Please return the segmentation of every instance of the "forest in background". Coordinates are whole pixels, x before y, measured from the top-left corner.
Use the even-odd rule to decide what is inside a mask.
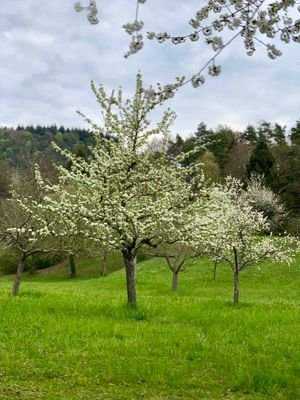
[[[220,125],[214,129],[209,129],[204,122],[200,123],[194,133],[185,138],[178,134],[169,140],[169,153],[170,157],[188,153],[183,162],[187,163],[202,162],[205,175],[213,181],[222,181],[226,176],[231,175],[245,182],[253,172],[264,175],[266,185],[279,195],[285,203],[290,215],[286,229],[290,232],[297,235],[300,231],[299,217],[300,211],[300,119],[289,130],[280,124],[263,121],[257,125],[248,125],[244,131],[237,131],[227,126]],[[15,176],[19,175],[25,176],[30,179],[33,175],[34,164],[38,163],[42,171],[49,179],[54,180],[56,175],[54,165],[63,162],[62,158],[52,146],[52,141],[64,149],[68,149],[79,157],[87,158],[89,154],[88,147],[94,143],[94,136],[86,129],[75,129],[53,126],[20,126],[15,129],[7,127],[0,128],[0,194],[2,198],[9,197],[9,190]],[[150,145],[155,146],[159,152],[160,145],[158,140]]]

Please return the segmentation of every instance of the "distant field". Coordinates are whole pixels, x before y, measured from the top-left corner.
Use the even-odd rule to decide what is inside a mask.
[[[232,276],[228,266],[220,266],[216,282],[212,278],[212,264],[207,261],[180,275],[178,293],[170,293],[171,275],[162,259],[149,259],[140,263],[138,269],[138,308],[130,311],[125,304],[125,275],[123,269],[104,277],[97,277],[91,260],[82,261],[79,266],[79,279],[67,279],[67,269],[53,268],[51,273],[40,273],[35,276],[26,276],[22,283],[20,297],[10,297],[11,277],[0,277],[0,399],[48,400],[107,399],[147,399],[151,400],[206,399],[250,400],[257,399],[300,399],[300,258],[293,266],[263,264],[260,270],[253,268],[241,273],[241,304],[235,308],[232,304]]]

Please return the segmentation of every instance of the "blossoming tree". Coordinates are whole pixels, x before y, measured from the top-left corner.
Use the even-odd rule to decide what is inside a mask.
[[[244,191],[243,196],[246,199],[244,200],[249,202],[255,210],[262,212],[270,226],[271,232],[279,231],[285,222],[287,218],[288,213],[279,195],[275,194],[270,188],[266,186],[264,180],[264,176],[255,174],[252,174],[250,178],[247,183],[247,190]]]
[[[240,182],[233,178],[228,178],[223,186],[216,186],[211,190],[210,199],[210,210],[207,214],[207,218],[205,228],[210,234],[206,246],[215,261],[224,261],[228,263],[233,271],[234,281],[234,302],[236,305],[239,301],[240,289],[240,272],[250,266],[258,263],[266,259],[273,261],[280,261],[290,263],[296,250],[299,249],[299,243],[293,238],[289,236],[276,236],[270,235],[266,236],[265,232],[269,230],[269,223],[263,213],[253,209],[251,202],[247,200]],[[205,238],[205,234],[201,237]]]
[[[157,247],[156,249],[152,249],[143,253],[146,255],[152,257],[159,257],[165,259],[168,267],[172,274],[171,291],[177,291],[178,287],[179,273],[184,272],[193,267],[198,263],[200,257],[201,257],[205,254],[205,250],[203,247],[199,246],[199,242],[201,242],[201,238],[195,239],[196,226],[194,227],[190,224],[187,231],[185,235],[182,236],[182,241],[175,243],[170,244],[166,243]],[[197,218],[197,224],[202,223]],[[195,242],[198,246],[192,246]],[[198,217],[199,219],[199,211],[198,213]]]
[[[164,242],[175,242],[183,238],[189,224],[193,220],[198,202],[195,193],[201,184],[200,180],[186,179],[193,175],[188,167],[184,168],[177,160],[170,160],[167,155],[167,135],[169,127],[174,118],[173,112],[167,110],[155,127],[151,126],[148,115],[156,106],[164,101],[163,96],[158,100],[148,96],[143,89],[141,75],[137,74],[136,93],[132,100],[123,100],[121,89],[108,95],[102,86],[91,85],[102,110],[104,125],[100,128],[87,119],[96,137],[96,146],[90,149],[91,157],[87,160],[77,158],[68,151],[58,150],[69,160],[70,169],[60,166],[58,170],[59,182],[54,185],[48,185],[37,172],[38,184],[48,193],[41,204],[31,202],[25,199],[26,207],[38,215],[42,212],[51,213],[52,219],[38,218],[41,224],[44,220],[43,233],[54,234],[61,236],[80,235],[104,246],[122,252],[126,273],[128,304],[136,305],[136,289],[135,280],[137,255],[146,246],[153,248]],[[147,144],[152,136],[159,134],[165,144],[160,153],[154,152]],[[62,220],[66,228],[60,226]]]
[[[19,293],[21,278],[25,267],[25,263],[28,258],[36,254],[56,253],[60,251],[59,247],[54,248],[57,243],[44,236],[39,233],[42,226],[32,216],[31,212],[27,212],[19,202],[15,194],[12,199],[2,200],[0,204],[1,215],[0,222],[0,242],[6,246],[16,251],[19,255],[18,267],[12,289],[12,295],[15,296]]]
[[[47,254],[51,253],[69,256],[70,276],[75,278],[76,270],[75,257],[80,254],[94,255],[96,252],[94,242],[75,234],[66,235],[63,233],[69,230],[69,221],[65,219],[56,219],[51,211],[39,207],[43,200],[45,193],[41,186],[36,184],[27,176],[19,176],[15,177],[9,199],[1,199],[0,206],[0,243],[18,253],[19,257],[18,265],[12,291],[14,296],[19,293],[20,285],[26,262],[32,256],[38,254]],[[53,232],[44,228],[51,219]],[[96,253],[99,253],[99,246]]]

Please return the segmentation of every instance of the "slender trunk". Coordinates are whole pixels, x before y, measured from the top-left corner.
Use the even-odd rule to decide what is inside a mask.
[[[239,292],[240,288],[239,281],[239,266],[237,252],[235,248],[234,249],[234,256],[235,260],[234,271],[234,304],[238,304],[239,300]]]
[[[76,277],[76,266],[74,254],[70,254],[69,257],[70,274],[71,279]]]
[[[234,304],[238,304],[239,300],[239,272],[240,271],[236,270],[234,272]]]
[[[213,275],[213,279],[216,280],[217,268],[217,263],[215,260],[214,264]]]
[[[15,296],[19,293],[19,289],[21,280],[22,274],[24,270],[26,257],[26,253],[22,252],[19,259],[18,267],[15,279],[12,290],[12,295]]]
[[[136,264],[134,272],[135,276],[134,280],[135,278],[135,284],[139,283],[138,282],[138,275],[137,266],[137,262],[136,260]]]
[[[102,257],[101,264],[101,268],[100,275],[102,276],[106,276],[107,274],[107,259],[106,254],[103,254]]]
[[[126,272],[127,295],[128,303],[129,306],[136,306],[136,255],[135,255],[130,252],[123,252],[123,258],[125,266]]]
[[[171,286],[172,291],[177,291],[178,285],[178,271],[172,271],[172,288]]]

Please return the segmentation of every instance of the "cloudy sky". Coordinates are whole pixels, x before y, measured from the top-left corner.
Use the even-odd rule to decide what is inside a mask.
[[[80,110],[97,122],[101,121],[98,106],[89,86],[91,79],[109,89],[121,86],[128,95],[133,93],[136,72],[142,70],[146,87],[155,82],[169,83],[178,75],[191,75],[199,70],[211,54],[208,48],[200,42],[176,46],[169,44],[160,45],[147,41],[143,51],[126,60],[122,57],[128,47],[129,37],[122,29],[122,24],[133,20],[135,13],[135,0],[98,0],[100,24],[93,26],[88,24],[85,13],[76,13],[73,8],[74,0],[11,0],[0,7],[0,126],[11,126],[31,124],[56,124],[71,127],[86,126],[75,111]],[[246,56],[239,41],[225,50],[219,59],[222,65],[222,74],[218,77],[209,77],[202,89],[194,89],[189,85],[182,89],[176,97],[168,102],[168,106],[175,110],[178,116],[173,128],[173,133],[187,134],[194,132],[199,122],[204,121],[211,128],[223,123],[237,129],[242,129],[249,123],[257,123],[263,119],[292,126],[300,116],[300,45],[280,45],[284,55],[276,61],[269,60],[262,48],[252,57]],[[145,22],[146,30],[159,32],[167,30],[170,34],[184,34],[190,31],[188,22],[199,6],[199,0],[148,0],[141,8],[141,17]],[[82,0],[82,4],[86,6],[87,0]]]

